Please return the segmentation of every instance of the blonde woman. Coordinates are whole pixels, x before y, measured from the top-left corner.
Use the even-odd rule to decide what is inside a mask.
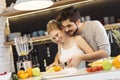
[[[56,65],[60,63],[64,63],[67,62],[68,66],[75,67],[84,68],[85,66],[85,61],[87,61],[85,55],[89,54],[93,52],[93,50],[88,44],[80,35],[78,36],[70,36],[60,28],[61,25],[55,20],[50,20],[47,25],[47,31],[49,35],[53,42],[54,42],[58,44],[58,52],[53,63],[46,68],[49,68]],[[78,56],[80,57],[79,60],[75,60],[77,61],[75,62],[80,61],[79,64],[77,64],[73,66],[74,65],[69,65],[69,62],[67,61],[71,61],[69,59],[73,56]]]

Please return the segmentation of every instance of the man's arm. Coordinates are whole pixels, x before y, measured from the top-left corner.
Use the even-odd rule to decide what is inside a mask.
[[[83,54],[79,56],[79,60],[80,59],[84,61],[92,62],[99,59],[104,58],[110,56],[103,50],[97,50],[97,51],[87,54]]]
[[[106,31],[104,27],[99,21],[95,21],[96,28],[94,33],[94,37],[96,38],[94,38],[97,43],[97,45],[99,50],[97,51],[102,50],[101,52],[106,53],[110,56],[111,52],[110,45],[107,35]]]
[[[109,56],[107,52],[106,51],[101,49],[96,51],[93,50],[90,46],[81,36],[78,36],[76,37],[77,43],[80,47],[80,49],[81,49],[86,53],[82,55],[80,55],[80,59],[84,61],[92,61],[106,57],[108,57]],[[106,48],[104,47],[107,47],[103,45],[102,47]]]
[[[84,50],[86,54],[79,54],[75,55],[68,60],[68,64],[70,64],[72,66],[76,66],[82,61],[86,61],[90,62],[103,58],[110,56],[110,52],[111,52],[110,48],[110,44],[105,30],[103,26],[99,21],[95,21],[94,24],[95,22],[95,27],[96,27],[94,31],[95,31],[94,34],[94,38],[97,43],[98,48],[99,49],[93,52],[89,52],[84,44],[82,42],[82,46],[80,47],[84,47],[83,50]]]
[[[87,54],[82,56],[82,58],[81,56],[82,60],[88,61],[92,61],[103,58],[110,56],[111,50],[110,49],[110,45],[107,35],[106,31],[103,25],[98,21],[94,21],[94,26],[96,27],[94,31],[95,31],[94,34],[94,38],[97,44],[98,48],[99,49],[91,53],[87,53]]]

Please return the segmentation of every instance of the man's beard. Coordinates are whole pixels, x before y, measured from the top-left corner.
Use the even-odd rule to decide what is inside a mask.
[[[77,28],[76,29],[72,35],[72,36],[76,35],[76,34],[78,30],[78,26],[76,25]]]
[[[71,30],[67,32],[66,31],[67,35],[71,36],[73,36],[77,34],[78,28],[77,23],[76,25],[76,30],[72,33],[74,34],[70,35],[71,34],[69,33],[73,31]]]
[[[67,32],[66,31],[67,35],[71,36],[77,35],[76,34],[78,30],[78,26],[76,25],[77,28],[76,29],[73,33],[74,34],[70,35],[70,31],[71,32],[73,31],[71,30]]]

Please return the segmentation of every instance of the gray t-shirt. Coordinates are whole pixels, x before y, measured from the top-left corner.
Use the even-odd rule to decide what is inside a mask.
[[[81,34],[83,37],[88,43],[95,51],[102,49],[104,50],[110,55],[111,52],[110,45],[107,35],[106,31],[103,25],[98,21],[86,21],[85,24],[85,26],[82,32],[81,33]]]

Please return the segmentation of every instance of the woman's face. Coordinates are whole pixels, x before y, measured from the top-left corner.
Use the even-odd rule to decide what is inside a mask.
[[[56,43],[60,43],[60,44],[64,43],[65,37],[66,35],[64,34],[66,33],[60,30],[52,30],[49,35],[50,35],[50,36],[53,42],[54,41]]]

